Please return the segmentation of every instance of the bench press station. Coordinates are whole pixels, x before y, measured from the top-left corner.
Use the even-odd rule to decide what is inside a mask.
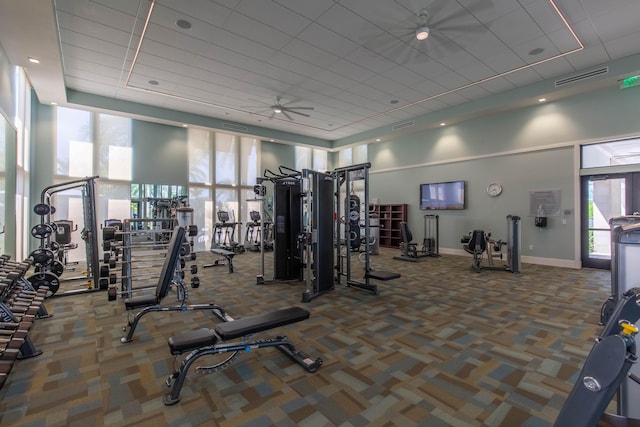
[[[233,361],[240,351],[248,352],[255,349],[269,347],[276,347],[303,367],[307,372],[315,373],[323,363],[321,358],[313,359],[297,349],[285,336],[279,335],[273,338],[249,340],[248,336],[263,331],[305,320],[310,316],[309,312],[299,307],[292,307],[263,314],[236,320],[230,320],[225,323],[218,324],[214,329],[204,328],[184,333],[169,338],[168,343],[171,354],[177,358],[180,354],[191,352],[181,361],[179,369],[168,378],[166,383],[172,390],[164,396],[163,401],[165,405],[172,405],[180,401],[180,392],[190,366],[199,358],[208,355],[227,353],[232,353],[222,361],[211,366],[195,368],[202,373],[211,373],[225,368]],[[238,338],[243,339],[232,342],[225,342]]]
[[[122,331],[128,331],[126,337],[121,337],[121,342],[126,343],[132,341],[135,330],[139,322],[144,315],[152,312],[175,311],[183,312],[191,310],[202,310],[211,309],[222,321],[227,321],[231,319],[225,313],[222,307],[213,303],[186,305],[186,287],[180,274],[179,267],[180,253],[183,242],[186,242],[185,235],[185,228],[179,226],[174,228],[172,235],[167,248],[167,252],[158,283],[154,294],[145,294],[128,298],[124,300],[126,310],[131,310],[142,308],[133,318],[129,317],[127,324]],[[181,303],[179,305],[165,306],[161,305],[162,300],[167,296],[170,286],[173,282],[177,287],[178,298]]]

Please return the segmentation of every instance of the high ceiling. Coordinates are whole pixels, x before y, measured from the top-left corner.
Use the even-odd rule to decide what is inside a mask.
[[[66,104],[66,89],[177,110],[324,139],[336,140],[541,81],[574,73],[640,52],[640,0],[198,0],[55,0],[54,4],[40,0],[0,0],[4,18],[0,18],[0,40],[13,63],[26,67],[41,102]],[[278,99],[285,106],[314,108],[274,113]],[[430,28],[427,40],[416,40],[416,28],[422,25]],[[29,64],[26,57],[40,55],[40,65]]]

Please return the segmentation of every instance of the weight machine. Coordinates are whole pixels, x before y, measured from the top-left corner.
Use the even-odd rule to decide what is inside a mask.
[[[35,286],[45,285],[49,287],[49,296],[56,294],[61,295],[70,295],[99,290],[99,251],[98,246],[95,189],[95,181],[99,176],[94,176],[45,187],[42,191],[40,203],[34,207],[34,212],[40,216],[40,223],[33,227],[31,231],[32,236],[40,240],[39,248],[31,253],[30,257],[36,261],[37,272],[27,279]],[[64,270],[64,266],[55,260],[55,251],[64,250],[58,243],[51,239],[57,228],[56,222],[50,218],[55,212],[53,197],[58,193],[79,188],[81,193],[83,210],[82,208],[84,226],[81,231],[81,238],[85,243],[86,272],[81,276],[61,279],[60,276]],[[61,281],[78,281],[83,279],[84,283],[81,288],[66,290],[57,294]]]
[[[370,230],[369,191],[369,175],[370,163],[364,163],[335,169],[333,173],[335,188],[335,210],[342,219],[341,212],[342,187],[346,192],[345,200],[344,229],[344,236],[341,235],[340,225],[335,227],[336,263],[336,283],[340,284],[343,277],[345,278],[345,285],[356,287],[370,291],[373,295],[378,294],[378,286],[370,281],[373,280],[386,281],[402,277],[398,273],[379,271],[375,271],[371,268],[370,257],[372,242]],[[364,250],[363,254],[364,262],[363,275],[361,280],[354,279],[351,255],[358,250],[364,242]],[[349,194],[355,181],[363,181],[363,201],[354,193]],[[361,206],[366,206],[363,213]]]
[[[507,241],[491,239],[491,233],[486,233],[482,230],[474,230],[468,236],[464,236],[461,240],[464,250],[474,256],[474,261],[472,267],[475,271],[479,272],[483,269],[490,270],[507,271],[519,274],[521,266],[521,217],[513,215],[507,215],[506,219],[507,223]],[[506,246],[506,258],[507,264],[500,266],[495,265],[494,258],[503,259],[503,246]],[[488,265],[484,266],[481,265],[483,256],[486,252]]]
[[[621,295],[616,305],[610,314],[609,320],[596,340],[586,360],[575,384],[559,413],[554,425],[556,427],[577,426],[640,426],[640,409],[638,402],[640,387],[640,377],[638,371],[636,348],[638,328],[634,325],[640,318],[640,288],[632,288]],[[617,393],[617,415],[605,413],[612,398]]]
[[[422,247],[418,252],[417,243],[412,242],[413,236],[406,222],[400,222],[400,228],[402,237],[401,252],[401,256],[394,256],[394,259],[413,262],[417,262],[419,258],[426,257],[439,257],[439,215],[424,215],[424,235]]]
[[[302,302],[308,302],[312,299],[334,288],[333,271],[334,266],[333,247],[334,226],[332,205],[334,180],[332,175],[307,169],[303,169],[302,173],[303,225],[302,233],[298,236],[299,245],[302,250],[306,289],[302,295]]]
[[[621,268],[620,261],[617,253],[621,244],[625,244],[631,234],[621,233],[621,230],[615,230],[619,227],[629,226],[635,224],[640,224],[640,214],[634,214],[611,218],[609,221],[611,232],[611,293],[609,298],[602,305],[600,317],[600,324],[606,324],[611,313],[618,301],[621,293],[625,290],[621,285],[619,278],[619,272]],[[626,288],[631,287],[627,284]]]

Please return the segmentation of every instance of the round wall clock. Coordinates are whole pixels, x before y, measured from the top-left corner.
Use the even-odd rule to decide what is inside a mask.
[[[488,195],[494,197],[498,196],[502,193],[503,189],[500,183],[492,183],[488,185],[487,190],[486,190]]]

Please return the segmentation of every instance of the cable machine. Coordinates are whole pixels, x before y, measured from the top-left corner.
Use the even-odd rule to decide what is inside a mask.
[[[333,270],[334,266],[333,247],[334,226],[333,215],[333,186],[334,180],[332,175],[303,168],[302,174],[303,220],[303,229],[299,239],[303,257],[306,289],[302,295],[302,302],[308,302],[315,297],[334,289]]]

